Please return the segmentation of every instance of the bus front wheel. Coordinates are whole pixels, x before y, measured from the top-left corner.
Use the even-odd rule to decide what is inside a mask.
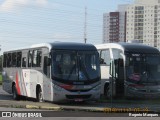
[[[15,85],[13,85],[12,90],[13,98],[14,100],[18,100],[19,99],[19,95],[17,94],[17,90]]]
[[[104,94],[105,98],[108,98],[110,96],[108,95],[109,89],[109,84],[105,84],[104,90]]]

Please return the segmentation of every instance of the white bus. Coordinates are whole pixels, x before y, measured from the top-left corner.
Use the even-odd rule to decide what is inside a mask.
[[[49,101],[58,102],[70,100],[76,101],[97,100],[100,98],[100,76],[99,55],[97,50],[94,45],[89,44],[77,43],[70,43],[57,42],[53,43],[47,43],[34,45],[30,47],[26,48],[8,51],[4,52],[3,57],[3,89],[9,93],[13,94],[13,99],[19,99],[20,96],[25,96],[31,98],[36,98],[38,102],[45,101]]]
[[[160,98],[160,54],[159,50],[153,47],[148,46],[140,44],[130,43],[109,43],[107,44],[95,45],[98,50],[100,54],[100,58],[101,62],[100,63],[102,84],[101,93],[103,93],[108,97],[119,97],[134,98],[132,97],[141,98]]]

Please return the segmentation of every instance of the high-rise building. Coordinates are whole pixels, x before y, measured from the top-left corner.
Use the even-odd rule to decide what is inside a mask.
[[[156,47],[160,47],[160,0],[135,0],[135,3],[130,5],[128,5],[127,10],[127,16],[126,33],[126,40],[128,41],[137,40],[141,43],[152,46]]]
[[[103,24],[103,43],[125,41],[123,42],[134,41],[138,41],[141,43],[155,47],[160,48],[160,0],[134,0],[136,1],[132,4],[128,5],[120,5],[118,6],[118,10],[115,12],[105,13],[103,19],[104,17]]]
[[[126,9],[127,5],[119,5],[118,8],[118,10],[114,12],[105,13],[103,16],[103,43],[118,42],[125,42],[126,40]]]

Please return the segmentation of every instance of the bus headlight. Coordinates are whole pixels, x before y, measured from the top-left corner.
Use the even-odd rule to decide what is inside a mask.
[[[64,89],[62,88],[57,85],[53,84],[53,89],[57,90],[58,91],[62,91]]]
[[[96,91],[101,89],[101,85],[98,85],[92,89]]]

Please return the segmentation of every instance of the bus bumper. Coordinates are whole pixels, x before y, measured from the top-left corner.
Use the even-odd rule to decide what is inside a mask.
[[[126,88],[125,96],[129,98],[138,98],[147,99],[151,98],[152,99],[156,99],[160,98],[160,89],[158,92],[158,89],[149,90],[135,89],[128,88],[127,90]]]
[[[95,101],[100,99],[100,89],[91,89],[90,91],[84,92],[79,91],[77,92],[71,92],[62,88],[59,88],[62,90],[58,90],[54,89],[53,96],[53,102],[66,101],[75,101],[79,102],[84,101]]]

